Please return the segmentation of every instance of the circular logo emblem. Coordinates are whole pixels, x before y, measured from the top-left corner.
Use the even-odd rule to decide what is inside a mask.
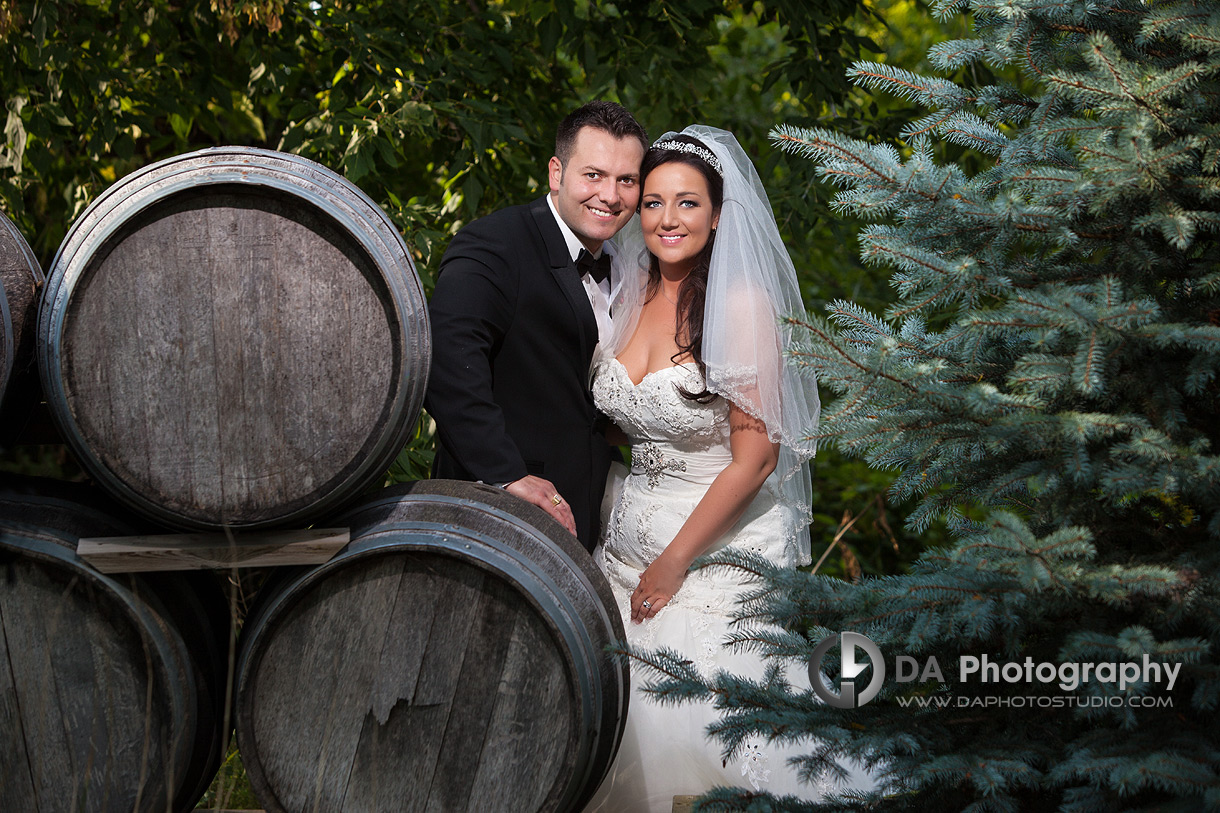
[[[832,707],[843,709],[857,708],[869,702],[878,694],[884,682],[885,666],[879,647],[864,635],[854,632],[844,631],[838,636],[832,635],[822,640],[815,650],[809,665],[810,682],[816,695]],[[822,676],[821,664],[826,654],[841,638],[841,677],[840,690],[837,694]],[[856,679],[871,663],[873,669],[872,676],[865,688],[857,694]],[[869,659],[869,663],[858,663],[856,659],[856,648],[862,649]]]

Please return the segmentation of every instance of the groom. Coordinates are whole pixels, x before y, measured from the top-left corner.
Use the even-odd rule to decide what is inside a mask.
[[[600,506],[611,452],[598,426],[598,414],[588,388],[588,371],[595,345],[609,332],[609,255],[603,245],[631,219],[639,199],[639,169],[648,144],[646,131],[627,110],[612,102],[598,101],[584,105],[564,119],[557,129],[555,153],[548,165],[550,194],[525,205],[509,207],[472,222],[456,235],[444,255],[429,307],[433,337],[433,358],[425,406],[436,421],[440,441],[433,473],[436,477],[473,480],[496,485],[548,511],[591,551],[597,542]]]

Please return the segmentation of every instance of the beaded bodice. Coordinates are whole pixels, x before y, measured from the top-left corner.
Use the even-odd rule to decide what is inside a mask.
[[[728,404],[722,397],[705,404],[683,397],[678,387],[690,392],[700,392],[704,386],[695,364],[690,362],[648,373],[638,384],[632,382],[624,366],[615,358],[599,363],[593,385],[595,403],[631,438],[633,473],[646,475],[650,486],[656,487],[663,476],[670,475],[692,482],[710,483],[731,459],[729,445]]]

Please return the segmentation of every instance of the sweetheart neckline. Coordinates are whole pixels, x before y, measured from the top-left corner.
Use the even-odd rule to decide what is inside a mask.
[[[616,357],[611,357],[612,361],[618,364],[624,376],[633,389],[639,388],[649,377],[672,370],[693,366],[698,366],[692,361],[684,362],[648,372],[637,382],[632,381],[631,375],[624,364]]]

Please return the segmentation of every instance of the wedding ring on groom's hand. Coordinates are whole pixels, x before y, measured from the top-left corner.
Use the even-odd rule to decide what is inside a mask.
[[[553,505],[557,507],[563,502],[563,498],[557,493],[552,496],[551,501]]]

